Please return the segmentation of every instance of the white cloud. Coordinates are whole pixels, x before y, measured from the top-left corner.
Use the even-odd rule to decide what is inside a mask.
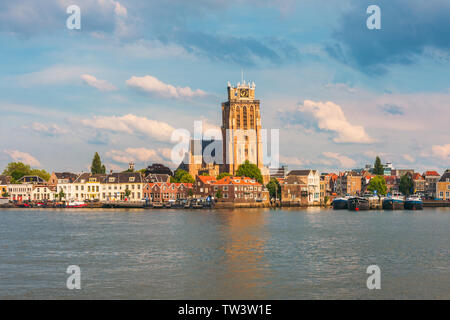
[[[116,4],[115,5],[114,11],[117,16],[126,17],[127,17],[127,9],[118,2],[116,1],[112,1]]]
[[[87,74],[82,74],[81,77],[84,81],[84,82],[90,86],[95,88],[101,91],[111,91],[116,90],[116,87],[111,84],[105,80],[98,79],[94,76]]]
[[[38,160],[28,153],[19,151],[20,150],[4,150],[4,152],[10,156],[13,160],[18,162],[22,162],[29,165],[33,167],[40,167],[42,166],[40,162]]]
[[[338,161],[340,165],[340,167],[349,168],[351,168],[355,166],[356,164],[356,162],[352,159],[346,156],[331,152],[324,152],[322,153],[325,157],[329,158],[334,159]]]
[[[450,144],[446,144],[444,145],[433,145],[432,148],[432,152],[433,156],[446,160],[446,159],[450,158]]]
[[[18,83],[23,86],[44,85],[61,85],[69,83],[72,83],[78,79],[80,74],[85,73],[88,71],[86,68],[75,66],[56,65],[37,71],[23,74],[16,77]]]
[[[292,157],[284,156],[280,155],[279,159],[281,163],[286,164],[299,166],[303,166],[308,164],[309,162],[296,157]]]
[[[54,136],[62,134],[67,134],[68,130],[64,128],[62,128],[56,124],[47,124],[36,122],[35,122],[31,125],[30,129],[38,133],[40,133],[51,136]]]
[[[363,126],[351,124],[346,118],[342,109],[339,105],[329,101],[324,103],[322,102],[317,102],[309,100],[305,100],[303,104],[299,106],[299,110],[304,113],[310,113],[317,122],[319,129],[335,132],[338,135],[332,140],[337,143],[371,143],[375,141],[366,132]]]
[[[154,139],[167,142],[171,141],[171,134],[175,128],[164,122],[149,119],[131,114],[128,114],[123,116],[98,116],[91,119],[85,119],[81,120],[82,124],[88,127],[115,132],[119,132],[131,134],[144,134]]]
[[[133,76],[125,82],[128,86],[141,91],[159,96],[165,98],[185,99],[186,98],[202,97],[206,96],[206,92],[199,89],[193,90],[188,87],[176,87],[172,85],[164,83],[155,77],[149,75],[145,75],[147,76],[139,77]]]
[[[112,150],[107,152],[106,156],[117,162],[121,163],[138,162],[144,162],[151,161],[158,162],[167,163],[171,156],[171,149],[167,148],[149,149],[141,147],[142,148],[128,148],[123,151],[119,150]]]

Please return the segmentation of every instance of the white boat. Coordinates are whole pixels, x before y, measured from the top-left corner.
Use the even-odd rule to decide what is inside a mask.
[[[70,201],[66,206],[66,207],[73,208],[78,208],[87,206],[87,204],[85,202],[81,201]]]

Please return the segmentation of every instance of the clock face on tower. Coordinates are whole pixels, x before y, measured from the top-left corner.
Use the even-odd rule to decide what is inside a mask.
[[[247,89],[241,89],[240,92],[240,97],[244,98],[248,98],[249,96],[249,90]]]

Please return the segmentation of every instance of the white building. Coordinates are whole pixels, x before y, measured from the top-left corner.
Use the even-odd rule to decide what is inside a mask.
[[[289,172],[288,176],[293,175],[298,176],[306,183],[308,192],[308,204],[320,203],[320,174],[317,170],[313,170],[309,169],[307,170],[293,170]]]

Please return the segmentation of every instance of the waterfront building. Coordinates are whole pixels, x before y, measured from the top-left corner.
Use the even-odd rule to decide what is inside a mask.
[[[8,184],[7,189],[7,191],[9,195],[9,199],[13,201],[25,201],[32,200],[33,183],[15,183],[13,184]]]
[[[308,191],[308,204],[316,204],[320,203],[320,173],[316,170],[306,169],[308,170],[294,170],[290,171],[287,178],[290,176],[297,176],[306,183]]]
[[[423,176],[425,180],[425,196],[432,199],[436,198],[436,185],[440,178],[440,174],[436,171],[427,171],[425,172],[424,172]]]
[[[362,188],[363,175],[360,173],[352,171],[347,171],[345,172],[340,174],[340,175],[337,180],[338,188],[339,192],[337,192],[341,195],[352,195],[352,196],[361,194]]]
[[[9,176],[4,175],[0,175],[0,197],[1,197],[8,192],[8,183],[9,185],[11,181],[11,177]]]
[[[90,200],[92,201],[101,199],[100,194],[100,190],[101,184],[106,176],[106,174],[102,174],[82,173],[77,178],[71,185],[70,192],[66,195],[66,199],[69,200],[81,201]]]
[[[395,192],[399,192],[399,187],[400,177],[399,177],[395,175],[391,175],[389,176],[384,176],[384,177],[386,184],[387,193],[393,194],[391,193]]]
[[[217,180],[212,176],[203,176],[199,175],[201,176],[196,176],[194,186],[194,197],[197,198],[202,198],[206,197],[214,195],[213,194],[211,184],[215,182]]]
[[[425,180],[421,174],[419,173],[414,173],[412,177],[412,178],[414,185],[414,193],[424,196],[425,194]]]
[[[329,196],[336,195],[337,181],[338,175],[334,173],[322,173],[321,175],[321,179],[323,179],[325,184],[325,196]]]
[[[32,185],[31,196],[31,200],[36,201],[52,201],[57,199],[57,197],[56,193],[57,187],[53,185],[43,184],[34,184]]]
[[[436,194],[438,199],[443,200],[450,200],[450,169],[447,169],[436,184]]]
[[[143,197],[151,203],[154,202],[160,203],[167,202],[183,199],[186,199],[190,197],[192,193],[193,185],[192,183],[148,183],[144,185],[143,193]]]
[[[33,200],[34,194],[34,187],[38,185],[41,186],[46,186],[46,181],[38,176],[30,175],[26,175],[19,179],[17,183],[9,184],[7,188],[9,195],[9,199],[15,201],[28,201]]]
[[[254,179],[246,177],[240,177],[226,176],[219,180],[215,181],[211,184],[212,197],[221,202],[247,203],[258,202],[265,202],[269,201],[269,194],[265,187]]]
[[[100,200],[105,201],[138,201],[143,199],[143,192],[145,181],[141,173],[137,172],[122,172],[120,173],[111,173],[107,175],[103,180],[100,191]],[[127,192],[129,195],[127,196]]]
[[[308,195],[308,186],[306,181],[303,176],[295,175],[288,175],[284,181],[281,185],[281,200],[282,204],[288,204],[292,205],[293,204],[305,206],[309,204]]]
[[[58,200],[60,199],[58,194],[62,191],[64,195],[61,200],[70,200],[74,199],[74,193],[73,182],[75,182],[79,175],[74,173],[66,172],[52,172],[50,179],[48,181],[48,185],[55,186],[56,188],[56,192],[58,195]]]

